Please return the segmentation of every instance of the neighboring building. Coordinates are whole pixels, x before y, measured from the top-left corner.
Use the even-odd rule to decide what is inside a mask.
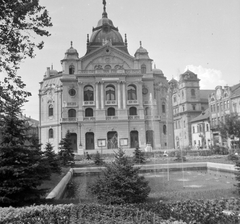
[[[196,117],[191,120],[192,141],[192,148],[195,149],[205,148],[209,149],[211,146],[211,134],[209,118],[210,114],[209,111],[209,107],[207,110],[203,111],[200,115]]]
[[[97,25],[93,30],[91,37],[87,36],[87,49],[86,54],[80,57],[76,49],[72,46],[66,51],[64,59],[61,61],[62,67],[62,71],[58,72],[49,67],[40,85],[39,95],[40,111],[40,138],[43,146],[48,142],[52,143],[57,152],[59,143],[69,129],[72,140],[72,145],[75,153],[83,154],[86,150],[93,153],[100,149],[104,153],[110,152],[114,149],[121,147],[125,149],[134,148],[138,145],[142,148],[146,148],[146,144],[151,144],[154,149],[158,149],[173,148],[173,126],[171,104],[171,99],[169,99],[168,82],[161,70],[157,69],[152,69],[152,60],[149,56],[147,50],[143,48],[141,42],[139,48],[133,56],[129,54],[128,49],[127,37],[123,38],[107,15],[104,3],[104,10],[102,16]]]
[[[173,116],[174,122],[174,135],[175,147],[177,148],[182,147],[180,148],[192,147],[192,140],[191,123],[192,119],[199,115],[208,108],[208,95],[214,90],[200,90],[199,82],[200,80],[195,73],[188,70],[186,72],[180,75],[180,79],[178,83],[173,84],[173,81],[171,81],[170,85],[173,86],[172,93]]]
[[[209,101],[210,115],[210,120],[212,135],[212,144],[215,145],[224,145],[230,147],[231,147],[232,142],[237,141],[237,139],[222,139],[220,134],[218,130],[218,128],[220,124],[225,122],[225,117],[227,114],[234,113],[238,113],[240,116],[240,84],[238,84],[231,87],[227,86],[223,87],[222,86],[218,86],[216,87],[214,92],[210,95],[208,101]]]

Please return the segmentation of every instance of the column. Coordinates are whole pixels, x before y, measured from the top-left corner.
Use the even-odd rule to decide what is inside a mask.
[[[96,101],[95,99],[96,103],[96,108],[98,111],[99,107],[99,92],[98,83],[100,82],[96,82],[96,88],[95,95]]]
[[[123,88],[122,96],[123,94],[123,109],[126,109],[126,92],[125,94],[126,90],[126,83],[124,80],[122,83],[122,88],[123,86],[122,90]]]
[[[103,111],[104,107],[104,97],[105,99],[104,95],[104,91],[103,86],[104,88],[104,83],[102,80],[101,85],[101,108]]]
[[[139,81],[138,84],[139,82],[138,88],[137,95],[138,93],[137,97],[139,104],[139,105],[142,109],[143,105],[143,101],[142,92],[142,87],[143,81]]]
[[[120,87],[121,89],[120,82],[121,81],[118,81],[118,109],[121,109],[121,90]]]
[[[83,89],[82,88],[83,82],[78,82],[79,89],[78,96],[79,108],[82,108],[83,102],[83,96],[82,98],[83,94]]]

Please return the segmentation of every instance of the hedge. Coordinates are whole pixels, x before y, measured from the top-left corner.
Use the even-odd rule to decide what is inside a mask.
[[[147,203],[127,205],[118,206],[95,204],[85,204],[49,205],[45,205],[17,208],[0,208],[0,224],[73,224],[77,223],[86,224],[144,224],[169,224],[173,223],[178,224],[188,223],[195,224],[235,224],[240,223],[239,217],[240,211],[240,198],[231,198],[233,199],[211,200],[189,200],[181,202],[166,203],[162,201],[155,203]],[[232,211],[231,215],[224,214],[223,210]]]
[[[77,223],[86,224],[152,224],[156,223],[167,224],[175,223],[176,224],[184,224],[184,222],[173,220],[175,219],[164,220],[153,212],[149,211],[140,210],[135,208],[127,208],[123,206],[108,206],[97,204],[82,204],[76,205],[70,204],[68,205],[44,205],[27,207],[19,208],[0,208],[0,223],[3,224],[69,224],[73,224]]]

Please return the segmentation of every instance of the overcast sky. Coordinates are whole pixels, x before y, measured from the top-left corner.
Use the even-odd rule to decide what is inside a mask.
[[[233,85],[239,83],[240,79],[240,0],[106,0],[107,4],[106,9],[108,16],[113,22],[114,26],[119,28],[119,31],[122,35],[127,34],[129,52],[132,56],[139,47],[139,42],[142,41],[142,46],[148,50],[150,56],[157,68],[161,69],[169,81],[173,77],[177,79],[187,68],[196,73],[201,80],[200,85],[200,89],[213,89],[218,85]],[[63,59],[65,51],[70,47],[70,41],[73,41],[73,47],[77,49],[81,58],[86,52],[86,42],[87,34],[91,35],[92,31],[92,27],[96,27],[98,20],[101,19],[103,9],[102,0],[40,0],[40,4],[46,6],[52,19],[53,27],[49,29],[52,35],[45,39],[45,46],[43,50],[36,52],[37,56],[33,59],[27,59],[22,65],[18,74],[22,76],[23,80],[27,85],[27,89],[32,93],[23,113],[38,120],[38,96],[39,82],[42,81],[46,68],[53,65],[54,69],[61,71],[61,67],[60,60]]]

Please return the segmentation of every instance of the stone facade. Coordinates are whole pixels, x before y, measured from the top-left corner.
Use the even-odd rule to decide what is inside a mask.
[[[121,35],[108,17],[104,5],[104,10],[96,28],[94,28],[91,37],[87,36],[87,50],[85,56],[79,57],[77,50],[73,48],[72,43],[70,47],[66,52],[63,60],[61,60],[62,68],[60,72],[48,68],[40,85],[39,95],[40,111],[40,138],[43,148],[47,141],[52,143],[56,152],[58,151],[59,143],[69,129],[72,140],[72,145],[75,152],[81,154],[87,151],[94,154],[97,150],[107,153],[119,147],[126,149],[135,148],[138,144],[143,150],[148,143],[155,149],[174,148],[173,133],[173,125],[171,103],[171,98],[169,94],[168,81],[160,69],[152,69],[152,60],[149,56],[147,50],[143,48],[141,42],[139,48],[133,56],[128,53],[127,44],[127,36],[123,39]]]
[[[192,148],[192,140],[191,123],[192,119],[196,117],[202,113],[202,112],[208,108],[208,96],[213,90],[200,90],[199,82],[200,80],[195,73],[188,70],[182,74],[181,73],[179,83],[172,79],[169,83],[172,88],[172,101],[173,109],[174,131],[174,139],[176,148],[186,148],[188,147]]]

